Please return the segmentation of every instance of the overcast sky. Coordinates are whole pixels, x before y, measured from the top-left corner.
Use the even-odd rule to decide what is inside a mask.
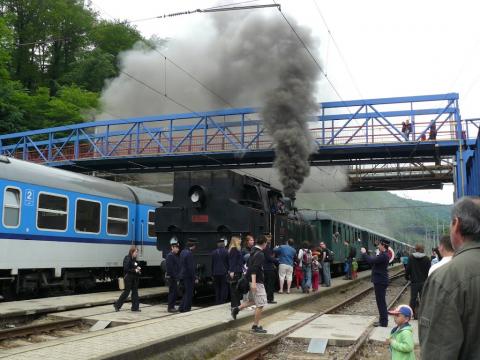
[[[435,1],[431,0],[394,2],[382,0],[347,1],[319,0],[284,0],[279,2],[287,18],[295,18],[298,22],[311,28],[317,39],[319,57],[328,76],[344,100],[363,98],[421,95],[454,92],[460,93],[460,107],[463,118],[480,117],[480,110],[477,105],[480,92],[480,31],[478,24],[479,4],[475,1]],[[188,1],[116,0],[92,0],[92,6],[105,19],[138,20],[170,13],[209,7],[220,4],[238,3],[242,0],[207,1],[203,0]],[[182,35],[191,34],[201,37],[202,24],[207,14],[194,14],[165,19],[145,20],[133,23],[146,38],[155,35],[173,42]],[[441,191],[421,191],[395,192],[410,198],[451,204],[453,187],[448,185]],[[322,78],[318,95],[318,102],[340,100],[332,88]],[[244,5],[273,3],[268,1],[243,1]],[[279,12],[273,8],[252,11]],[[327,24],[333,38],[329,34],[321,15]],[[181,64],[183,59],[173,59]],[[335,46],[334,41],[338,46],[340,53]]]

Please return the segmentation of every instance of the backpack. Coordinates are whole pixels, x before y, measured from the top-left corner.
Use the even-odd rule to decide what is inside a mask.
[[[331,250],[327,249],[325,249],[326,254],[325,257],[325,261],[328,262],[333,262],[334,258],[334,254]]]
[[[311,250],[304,249],[303,251],[302,264],[304,266],[309,266],[313,263],[312,262],[313,259]]]

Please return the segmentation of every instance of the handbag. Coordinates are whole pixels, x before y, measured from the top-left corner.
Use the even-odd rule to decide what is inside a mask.
[[[248,279],[246,275],[247,274],[242,274],[241,278],[238,281],[236,287],[237,292],[241,295],[243,295],[247,293],[249,291],[250,287]]]

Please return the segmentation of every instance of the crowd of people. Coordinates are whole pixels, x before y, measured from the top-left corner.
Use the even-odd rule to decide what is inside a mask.
[[[405,267],[407,279],[411,282],[410,304],[398,306],[395,310],[388,312],[385,298],[388,285],[389,242],[385,240],[379,241],[377,254],[369,255],[365,248],[361,248],[362,260],[372,265],[372,279],[380,320],[374,325],[388,327],[388,313],[394,315],[395,325],[386,341],[389,345],[393,359],[414,359],[413,331],[409,321],[419,319],[419,335],[422,359],[480,359],[480,344],[477,340],[477,335],[480,330],[480,268],[478,264],[480,256],[480,197],[464,197],[453,205],[450,236],[443,236],[432,258],[426,255],[423,244],[417,244],[412,255],[402,254],[401,261]],[[293,238],[280,246],[273,247],[271,234],[265,234],[256,239],[251,235],[246,235],[242,248],[240,237],[232,236],[226,250],[227,240],[221,239],[212,254],[212,275],[214,279],[217,304],[225,303],[230,296],[232,318],[236,319],[239,312],[250,306],[255,305],[255,313],[252,331],[256,333],[267,333],[260,324],[262,309],[267,303],[275,303],[274,296],[278,284],[278,292],[289,294],[294,286],[306,293],[318,290],[319,285],[331,287],[330,264],[333,260],[333,254],[322,242],[318,248],[313,248],[306,242],[299,249],[295,249]],[[196,280],[193,252],[196,246],[195,239],[189,239],[185,248],[179,253],[179,243],[171,241],[171,251],[167,256],[167,279],[169,286],[169,298],[168,312],[190,312],[194,285]],[[133,246],[124,261],[125,289],[113,307],[118,311],[132,291],[132,311],[140,311],[138,304],[138,280],[141,270],[136,261],[137,249]],[[355,276],[354,255],[348,248],[346,264],[351,269],[346,272],[348,278]],[[175,309],[179,279],[183,284],[183,294],[180,306]]]
[[[267,304],[275,304],[275,292],[290,294],[293,286],[305,293],[318,291],[320,286],[329,287],[331,283],[330,264],[333,260],[333,253],[322,241],[318,247],[313,247],[306,241],[299,249],[295,248],[293,239],[288,239],[284,244],[277,246],[272,246],[272,234],[266,233],[256,239],[250,234],[246,235],[242,243],[240,236],[232,236],[229,242],[224,237],[218,240],[216,249],[211,253],[211,271],[215,293],[215,304],[225,304],[230,298],[231,313],[234,320],[240,311],[248,307],[255,306],[255,318],[252,331],[258,333],[266,332],[259,324],[263,307]],[[169,287],[168,304],[168,312],[188,312],[191,308],[193,289],[196,279],[193,253],[196,243],[194,239],[189,239],[186,248],[180,252],[178,243],[175,239],[170,242],[171,251],[166,257],[166,278]],[[179,307],[175,306],[179,293],[179,283],[181,283],[183,296]],[[246,284],[242,290],[242,284]]]

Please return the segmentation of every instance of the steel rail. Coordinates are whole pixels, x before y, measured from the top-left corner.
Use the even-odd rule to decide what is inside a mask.
[[[361,335],[357,341],[352,349],[345,355],[344,360],[351,360],[363,346],[368,339],[370,334],[374,328],[371,323],[367,328]],[[390,303],[388,306],[389,309],[393,307],[393,306],[399,299],[408,287],[410,284],[410,280],[395,297]]]
[[[74,318],[68,319],[55,321],[44,323],[39,324],[29,325],[8,329],[0,330],[0,340],[2,340],[25,336],[41,332],[45,332],[64,328],[71,327],[78,325],[83,320],[80,318]]]
[[[324,311],[311,316],[300,322],[282,331],[267,341],[256,346],[237,356],[232,359],[235,360],[248,360],[261,358],[261,356],[266,354],[267,348],[283,338],[309,323],[314,320],[323,315],[337,310],[353,301],[367,293],[373,289],[373,285],[370,285],[369,287],[350,297],[340,303],[330,307]],[[391,280],[403,275],[403,270],[401,272],[391,276],[389,279]]]

